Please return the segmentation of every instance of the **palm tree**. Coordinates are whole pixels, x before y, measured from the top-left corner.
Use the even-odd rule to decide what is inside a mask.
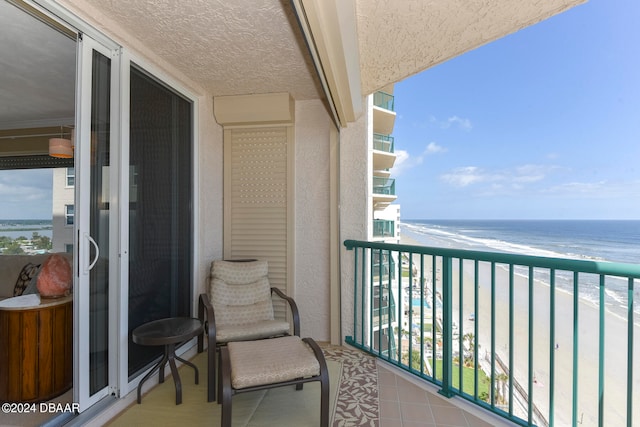
[[[463,337],[463,341],[467,341],[469,349],[472,349],[474,346],[475,341],[475,337],[474,334],[469,332],[470,333],[466,333]]]
[[[510,378],[505,373],[501,373],[495,376],[496,382],[496,389],[498,396],[497,401],[500,403],[506,404],[507,400],[506,392],[507,388],[507,382]]]

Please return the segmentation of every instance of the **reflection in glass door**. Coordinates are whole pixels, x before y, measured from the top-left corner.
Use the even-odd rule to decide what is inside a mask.
[[[91,176],[90,221],[90,234],[94,248],[90,273],[89,322],[90,331],[89,338],[90,394],[94,394],[108,385],[108,350],[109,324],[108,320],[109,306],[109,273],[108,269],[109,249],[109,195],[108,188],[110,155],[110,82],[111,78],[110,59],[95,50],[93,56],[92,93],[90,172]]]

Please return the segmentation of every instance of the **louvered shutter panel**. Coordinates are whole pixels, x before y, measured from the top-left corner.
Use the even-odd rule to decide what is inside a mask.
[[[224,195],[225,214],[224,225],[224,250],[226,259],[266,259],[269,264],[269,277],[271,285],[279,288],[288,294],[288,265],[293,262],[290,256],[290,203],[291,186],[289,165],[292,160],[292,131],[290,127],[237,128],[225,130]],[[286,311],[284,304],[276,304],[276,317],[284,318]]]

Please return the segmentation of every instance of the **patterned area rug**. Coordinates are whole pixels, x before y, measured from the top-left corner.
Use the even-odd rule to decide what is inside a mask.
[[[376,427],[379,425],[377,373],[375,358],[357,350],[343,347],[331,346],[323,346],[322,349],[326,359],[341,362],[342,366],[342,372],[333,422],[333,427],[366,426]]]

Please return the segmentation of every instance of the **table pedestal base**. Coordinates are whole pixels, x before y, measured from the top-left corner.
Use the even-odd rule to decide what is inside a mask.
[[[137,403],[141,404],[141,391],[143,383],[157,371],[159,370],[159,383],[164,383],[164,369],[167,362],[169,363],[176,390],[176,405],[181,404],[182,402],[182,389],[181,380],[176,366],[175,359],[179,360],[184,364],[193,368],[195,372],[195,384],[199,384],[199,373],[197,368],[194,364],[175,355],[175,344],[167,344],[164,348],[164,355],[157,365],[145,375],[138,385],[137,392]]]

